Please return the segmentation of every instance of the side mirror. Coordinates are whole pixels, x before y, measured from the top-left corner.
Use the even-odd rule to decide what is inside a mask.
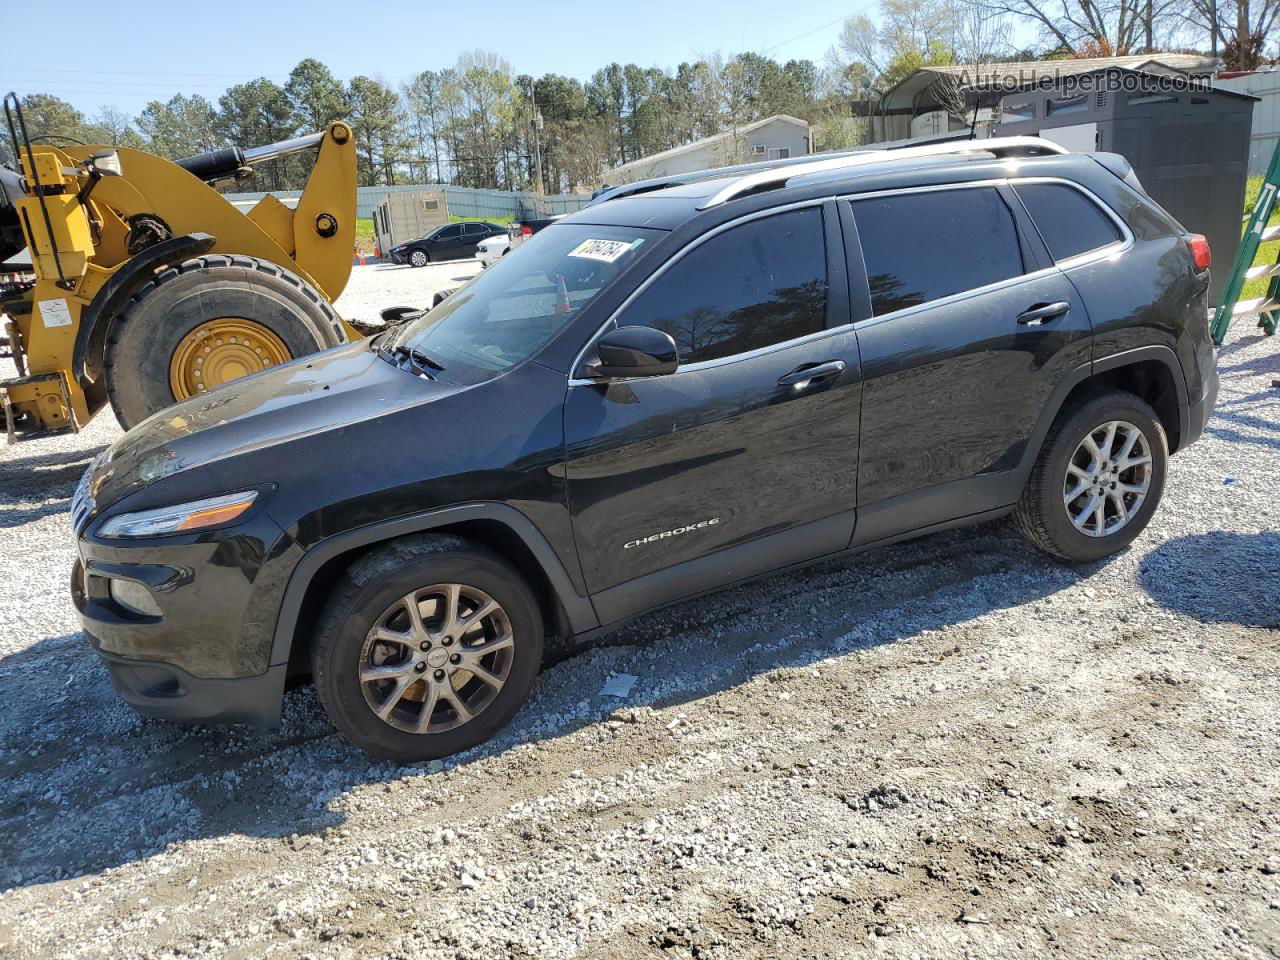
[[[665,375],[675,372],[679,364],[678,352],[675,342],[669,334],[651,327],[637,326],[621,326],[607,332],[595,343],[599,360],[589,370],[593,376],[612,379]]]

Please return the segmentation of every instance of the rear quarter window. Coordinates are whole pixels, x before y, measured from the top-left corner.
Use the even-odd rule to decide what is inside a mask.
[[[1080,191],[1064,184],[1033,183],[1015,185],[1016,192],[1033,219],[1054,261],[1062,261],[1106,246],[1121,240],[1122,236],[1114,221]]]

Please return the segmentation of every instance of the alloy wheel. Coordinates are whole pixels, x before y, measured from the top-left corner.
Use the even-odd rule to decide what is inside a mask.
[[[428,261],[427,255],[423,252],[419,250],[414,250],[410,256],[410,261],[413,266],[418,267],[425,266]]]
[[[1152,473],[1151,447],[1145,434],[1131,422],[1114,420],[1100,424],[1087,433],[1069,460],[1063,486],[1063,503],[1069,518],[1078,531],[1090,537],[1106,537],[1125,527],[1142,507],[1151,485]]]
[[[366,704],[382,721],[399,730],[417,734],[431,734],[451,730],[474,719],[492,703],[508,679],[513,662],[515,641],[511,621],[500,604],[483,591],[465,584],[444,583],[421,588],[393,602],[375,622],[366,637],[359,659],[359,681]]]

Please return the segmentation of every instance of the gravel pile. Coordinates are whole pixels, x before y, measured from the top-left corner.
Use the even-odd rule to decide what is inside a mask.
[[[588,651],[560,651],[516,721],[497,741],[462,756],[409,769],[368,761],[337,739],[307,686],[287,694],[281,731],[145,723],[120,704],[79,634],[65,588],[73,551],[65,514],[75,482],[91,455],[118,434],[107,414],[79,435],[32,440],[0,455],[0,957],[404,957],[797,957],[1280,956],[1280,483],[1280,343],[1240,324],[1222,354],[1223,396],[1205,439],[1172,462],[1165,501],[1148,532],[1111,563],[1068,569],[1033,552],[1005,524],[953,532],[797,572],[645,617]],[[358,268],[343,312],[362,316],[351,304],[413,302],[447,268]],[[612,676],[637,676],[626,698],[597,694]]]

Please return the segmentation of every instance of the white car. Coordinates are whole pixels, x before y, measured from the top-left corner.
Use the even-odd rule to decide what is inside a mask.
[[[508,251],[511,242],[508,236],[493,236],[479,243],[476,250],[475,257],[485,267],[490,266]]]

